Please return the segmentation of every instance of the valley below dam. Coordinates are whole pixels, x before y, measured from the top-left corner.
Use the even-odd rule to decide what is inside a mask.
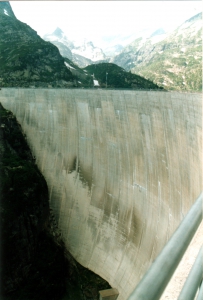
[[[126,300],[147,270],[174,232],[202,190],[202,95],[197,93],[178,93],[180,92],[76,89],[48,89],[2,88],[0,92],[0,101],[5,108],[13,112],[26,135],[29,146],[36,159],[36,162],[48,185],[50,203],[67,249],[79,263],[104,278],[113,287],[119,291],[119,300]]]

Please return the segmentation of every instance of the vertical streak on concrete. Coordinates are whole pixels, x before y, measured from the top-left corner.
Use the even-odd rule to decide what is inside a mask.
[[[119,290],[119,300],[126,300],[145,272],[177,227],[202,189],[202,125],[201,94],[193,94],[156,92],[85,90],[13,89],[1,89],[0,100],[5,107],[14,113],[22,126],[39,167],[46,179],[49,187],[50,201],[68,249],[78,261],[109,281],[111,285]]]

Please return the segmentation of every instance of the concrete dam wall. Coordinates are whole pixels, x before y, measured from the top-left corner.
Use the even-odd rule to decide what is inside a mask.
[[[106,90],[24,89],[8,89],[0,90],[0,101],[5,108],[11,110],[16,116],[24,131],[37,163],[48,184],[50,196],[50,204],[53,209],[67,247],[78,262],[101,276],[119,291],[119,300],[126,300],[152,262],[167,242],[202,190],[202,106],[201,95],[171,92],[155,92]]]

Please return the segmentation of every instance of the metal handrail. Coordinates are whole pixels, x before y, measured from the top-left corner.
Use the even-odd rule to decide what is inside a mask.
[[[161,296],[174,272],[198,228],[202,220],[203,212],[203,194],[201,193],[173,235],[149,269],[128,299],[129,300],[158,300]]]
[[[194,299],[201,282],[203,275],[203,247],[201,247],[199,251],[198,255],[186,281],[180,294],[178,298],[178,300],[189,300]]]
[[[200,286],[196,300],[202,300],[203,298],[203,281]]]

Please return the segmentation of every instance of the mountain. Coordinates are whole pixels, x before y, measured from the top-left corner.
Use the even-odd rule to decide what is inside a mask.
[[[74,48],[72,51],[73,53],[78,54],[92,60],[94,62],[101,60],[107,59],[101,48],[95,47],[91,41],[87,41],[86,38],[83,42],[83,44],[79,46]]]
[[[0,86],[19,86],[27,87],[32,86],[68,87],[74,85],[74,78],[69,69],[65,66],[63,57],[60,54],[58,48],[50,43],[45,41],[37,35],[37,32],[27,25],[16,18],[13,12],[9,2],[0,2],[0,82]]]
[[[200,13],[186,21],[170,34],[166,34],[160,30],[148,38],[139,38],[129,45],[125,47],[121,53],[113,58],[113,62],[124,68],[153,81],[159,85],[171,90],[190,91],[202,91],[202,13]]]
[[[61,55],[62,56],[71,60],[76,64],[82,68],[93,63],[93,61],[92,60],[85,57],[81,55],[74,53],[72,53],[71,49],[65,45],[65,44],[60,41],[51,41],[51,43],[55,45],[58,49]]]
[[[113,57],[119,54],[120,54],[124,47],[120,44],[116,44],[116,45],[109,47],[105,48],[104,51],[105,55],[108,57]]]
[[[75,83],[77,87],[92,87],[92,79],[93,81],[91,74],[88,74],[87,71],[84,70],[79,67],[78,66],[78,65],[74,63],[69,59],[66,57],[64,57],[66,67],[69,69],[72,74],[76,79]]]
[[[81,68],[85,67],[89,65],[93,64],[93,61],[81,55],[74,53],[73,52],[72,61],[76,64]]]
[[[88,72],[89,74],[93,74],[93,80],[94,78],[98,82],[100,87],[105,87],[112,88],[143,89],[162,89],[156,84],[155,84],[151,81],[147,80],[142,77],[138,75],[132,74],[131,72],[127,72],[122,68],[112,63],[98,63],[100,64],[96,64],[85,67],[84,70]]]
[[[61,29],[57,27],[55,31],[51,34],[45,34],[43,38],[44,40],[52,42],[57,42],[55,41],[59,42],[67,47],[71,50],[75,47],[74,46],[73,42],[68,39]]]
[[[61,42],[57,41],[52,41],[51,43],[55,45],[58,49],[60,53],[63,57],[66,57],[70,59],[73,59],[73,56],[71,51],[70,48],[69,48]]]
[[[160,28],[156,30],[150,35],[151,38],[155,36],[161,35],[166,33],[164,29],[162,28]]]
[[[3,14],[11,17],[16,18],[9,3],[10,2],[1,2],[0,5],[1,3],[0,10],[2,14],[3,12]]]
[[[49,41],[53,44],[56,45],[60,52],[63,57],[68,57],[66,58],[70,59],[80,67],[82,68],[95,62],[106,60],[107,58],[102,49],[94,46],[92,42],[85,39],[82,43],[77,43],[70,40],[68,38],[60,28],[56,28],[56,30],[51,34],[45,34],[43,37],[44,40]]]
[[[113,47],[116,47],[116,45],[120,45],[123,47],[125,47],[131,43],[136,39],[139,37],[148,37],[154,32],[154,28],[150,28],[152,27],[148,28],[145,28],[141,30],[139,30],[135,29],[133,33],[132,30],[134,29],[130,28],[129,31],[130,29],[129,33],[124,32],[126,33],[114,34],[116,35],[111,34],[106,36],[102,36],[100,40],[102,42],[103,48],[102,48],[106,55],[106,49]]]

